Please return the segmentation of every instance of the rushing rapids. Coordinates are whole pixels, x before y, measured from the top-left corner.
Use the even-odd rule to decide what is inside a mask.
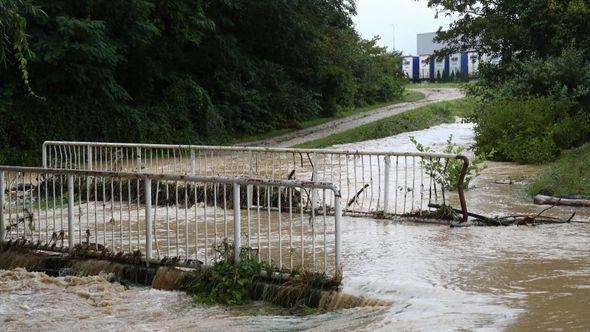
[[[320,330],[388,330],[393,327],[404,330],[463,329],[566,329],[582,329],[590,325],[588,311],[590,295],[590,223],[575,223],[563,225],[449,228],[445,226],[345,217],[343,223],[344,293],[381,300],[383,305],[317,312],[303,316],[291,316],[258,303],[232,308],[198,305],[183,293],[133,286],[128,288],[110,281],[110,275],[50,277],[40,272],[29,272],[12,266],[0,272],[0,325],[6,330],[35,330],[56,328],[133,330],[148,329],[215,330],[315,329]],[[524,181],[535,174],[539,168],[505,163],[491,163],[467,193],[470,210],[487,215],[526,213],[538,213],[543,207],[535,206],[521,192],[522,184],[502,184],[500,180],[510,178]],[[473,141],[472,125],[457,123],[373,141],[351,144],[347,148],[406,150],[414,149],[408,138],[411,134],[420,142],[440,148],[448,135],[453,132],[456,143],[469,146]],[[581,209],[558,207],[548,212],[552,215],[562,216],[576,210],[578,221],[588,220],[588,213]],[[174,282],[175,276],[161,275],[156,277],[158,288],[166,289],[166,285]],[[331,310],[346,307],[347,298],[331,299]],[[83,267],[89,273],[104,269],[93,266]]]

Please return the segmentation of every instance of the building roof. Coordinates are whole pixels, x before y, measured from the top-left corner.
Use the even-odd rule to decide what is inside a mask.
[[[433,40],[436,35],[436,32],[432,32],[428,33],[417,34],[417,55],[432,55],[436,51],[441,49],[446,45],[443,43],[435,43]]]

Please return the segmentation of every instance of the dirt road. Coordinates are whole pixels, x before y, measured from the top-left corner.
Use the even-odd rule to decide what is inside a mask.
[[[299,130],[278,136],[258,141],[243,143],[238,145],[245,146],[284,147],[291,147],[300,144],[318,139],[372,122],[394,115],[408,111],[434,102],[458,99],[465,96],[459,89],[453,88],[425,88],[423,89],[411,89],[411,91],[417,91],[425,94],[425,98],[415,102],[410,102],[393,105],[380,108],[370,111],[356,114],[319,125]]]

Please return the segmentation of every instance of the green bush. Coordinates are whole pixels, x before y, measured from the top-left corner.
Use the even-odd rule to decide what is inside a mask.
[[[539,194],[554,196],[559,195],[577,195],[590,196],[590,144],[586,144],[566,152],[554,163],[540,173],[532,182],[527,185],[527,193],[532,196]]]
[[[556,99],[552,97],[532,97],[524,99],[499,98],[483,104],[475,114],[473,118],[476,124],[476,135],[477,151],[487,155],[492,154],[493,159],[515,161],[521,163],[543,163],[551,160],[558,155],[560,149],[567,148],[578,145],[590,135],[590,124],[585,117],[571,114],[573,103],[566,99]]]

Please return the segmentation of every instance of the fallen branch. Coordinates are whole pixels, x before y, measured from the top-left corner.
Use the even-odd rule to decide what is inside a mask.
[[[582,196],[556,196],[536,195],[534,198],[534,204],[541,205],[553,205],[551,206],[560,205],[566,206],[585,207],[590,207],[590,197]]]
[[[348,202],[347,207],[349,207],[357,201],[359,197],[365,189],[369,187],[369,184],[365,184],[355,195],[352,199]]]

